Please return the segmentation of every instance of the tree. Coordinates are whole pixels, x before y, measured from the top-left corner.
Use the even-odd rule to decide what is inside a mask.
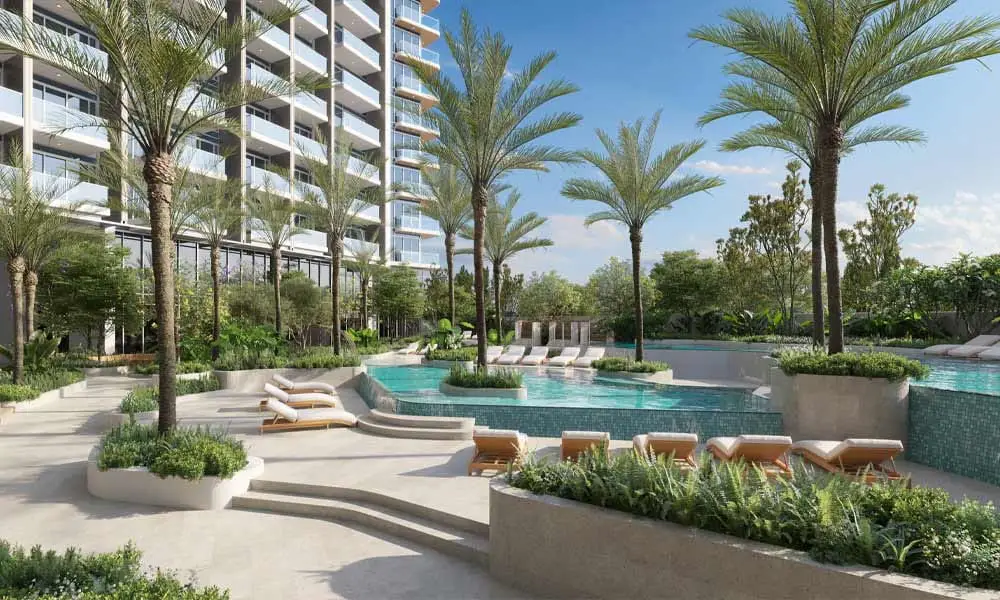
[[[595,309],[596,314],[601,320],[610,321],[627,315],[631,318],[635,312],[634,297],[632,287],[632,268],[630,262],[616,257],[610,257],[608,262],[596,269],[590,276],[586,285],[586,299]],[[650,304],[655,304],[656,291],[653,282],[647,274],[641,273],[642,297],[648,299]]]
[[[262,187],[250,192],[247,199],[252,229],[258,233],[270,251],[271,272],[270,274],[273,290],[274,323],[277,334],[282,335],[283,330],[281,296],[281,272],[282,250],[294,236],[299,235],[303,230],[295,224],[297,208],[291,201],[278,195],[274,189],[270,179],[266,179]],[[338,276],[331,278],[338,281]]]
[[[544,53],[527,62],[522,70],[512,73],[509,64],[512,49],[501,34],[477,29],[468,10],[463,8],[459,35],[445,30],[444,38],[456,63],[461,80],[461,87],[439,69],[417,63],[413,68],[418,77],[439,102],[429,116],[440,130],[440,138],[423,144],[423,150],[437,157],[441,164],[451,164],[461,172],[470,185],[473,214],[473,245],[478,351],[477,364],[486,367],[486,309],[484,271],[485,220],[491,189],[507,174],[521,170],[546,171],[549,164],[574,162],[574,153],[538,143],[546,135],[574,126],[582,119],[578,114],[562,112],[530,120],[537,111],[552,101],[576,92],[578,88],[562,79],[536,85],[537,80],[557,55],[553,52]]]
[[[771,293],[761,284],[767,280],[766,265],[749,240],[747,228],[731,228],[727,238],[716,240],[716,252],[723,277],[723,298],[720,303],[724,309],[736,312],[750,311],[755,312],[769,307]]]
[[[450,292],[454,292],[455,319],[453,323],[471,322],[475,321],[475,307],[473,289],[473,275],[463,266],[458,271],[450,286],[447,271],[443,269],[435,269],[430,271],[424,283],[426,299],[426,317],[435,322],[443,318],[450,319],[452,300]]]
[[[517,218],[513,214],[521,195],[515,190],[508,193],[506,202],[501,202],[497,194],[492,197],[486,216],[485,227],[484,252],[487,259],[491,264],[496,328],[499,338],[503,338],[501,299],[501,274],[503,266],[514,256],[524,251],[553,246],[553,241],[543,238],[528,238],[527,236],[545,224],[548,220],[532,211]],[[475,232],[466,227],[462,233],[465,238],[474,238]],[[461,249],[458,253],[468,253],[468,249]]]
[[[380,269],[373,281],[371,298],[373,307],[380,319],[410,320],[419,318],[424,312],[425,298],[423,289],[415,271],[410,268],[402,266],[393,267]]]
[[[369,304],[368,297],[373,278],[382,266],[384,261],[379,258],[379,250],[376,244],[374,246],[355,249],[353,253],[353,258],[348,262],[348,266],[358,274],[360,289],[359,308],[364,328],[369,326]]]
[[[568,316],[585,314],[582,306],[583,296],[580,286],[571,282],[554,271],[544,273],[532,273],[526,282],[519,301],[518,312],[519,317],[523,319],[549,320]]]
[[[918,197],[910,193],[904,197],[897,193],[887,194],[885,186],[876,183],[870,190],[867,201],[868,219],[860,220],[850,229],[841,229],[838,234],[847,259],[844,275],[844,304],[859,310],[868,310],[872,308],[867,299],[870,290],[876,281],[886,277],[901,265],[901,254],[900,237],[914,225]]]
[[[504,315],[516,315],[521,295],[524,288],[524,275],[521,273],[513,274],[508,264],[504,264],[501,272],[499,289],[500,293],[500,312]]]
[[[916,81],[952,70],[957,64],[1000,53],[1000,41],[995,36],[1000,18],[971,18],[952,23],[935,22],[956,0],[910,0],[905,2],[882,0],[797,0],[791,15],[780,19],[756,10],[733,10],[726,13],[727,25],[697,28],[690,36],[733,51],[739,55],[726,69],[741,80],[729,84],[723,93],[724,101],[701,118],[701,124],[737,114],[761,112],[780,121],[797,118],[812,134],[816,160],[811,165],[817,184],[813,196],[822,213],[830,325],[829,353],[843,352],[844,344],[836,218],[836,205],[840,164],[851,128],[885,112],[907,106],[910,99],[899,91]]]
[[[341,354],[340,279],[339,275],[344,252],[344,242],[348,229],[358,221],[358,214],[366,208],[383,204],[386,198],[378,186],[371,186],[367,179],[378,174],[378,167],[364,159],[355,158],[349,137],[339,129],[333,144],[326,144],[329,162],[303,152],[313,177],[313,185],[302,189],[304,199],[321,228],[327,232],[328,250],[331,256],[331,297],[334,353]]]
[[[456,322],[454,279],[454,261],[456,236],[465,229],[472,218],[471,189],[467,181],[459,170],[448,164],[443,164],[438,168],[423,168],[423,179],[430,191],[430,198],[421,205],[420,210],[422,214],[437,221],[444,237],[444,245],[446,257],[448,286],[449,310],[449,318],[452,323]]]
[[[668,251],[663,253],[660,260],[652,268],[650,275],[655,284],[659,297],[660,306],[666,314],[681,313],[686,317],[692,334],[694,330],[696,313],[717,307],[722,299],[723,285],[723,274],[718,262],[712,259],[700,258],[694,250],[672,252]],[[640,338],[636,339],[637,346]]]
[[[281,291],[285,305],[287,315],[285,319],[290,335],[303,349],[306,345],[309,332],[314,326],[320,325],[328,302],[323,290],[305,274],[297,271],[288,273],[284,280]]]
[[[613,221],[621,223],[627,228],[631,245],[636,332],[636,360],[643,360],[643,309],[641,279],[641,254],[642,230],[651,218],[671,207],[673,203],[685,197],[723,185],[721,178],[690,174],[674,177],[676,170],[702,148],[705,142],[700,141],[678,144],[669,148],[663,153],[654,157],[652,153],[660,117],[659,110],[646,127],[642,118],[632,124],[620,123],[617,141],[601,129],[596,132],[606,154],[588,150],[578,153],[581,158],[599,169],[603,175],[603,179],[572,178],[564,184],[562,193],[572,200],[593,201],[603,204],[606,208],[587,217],[586,225],[602,221]]]

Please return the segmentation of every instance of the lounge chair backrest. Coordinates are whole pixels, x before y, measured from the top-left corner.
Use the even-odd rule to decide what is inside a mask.
[[[584,357],[589,358],[602,358],[605,352],[605,347],[588,347]]]
[[[279,374],[276,373],[272,374],[272,379],[280,386],[282,386],[288,389],[294,389],[295,385],[292,381],[286,378]]]
[[[298,412],[293,408],[283,403],[278,401],[273,398],[269,398],[267,401],[266,408],[287,420],[291,422],[296,422],[298,419]]]
[[[521,448],[522,436],[518,431],[512,430],[486,430],[474,432],[473,437],[474,442],[478,451],[497,454],[507,456],[515,456],[524,449]]]
[[[544,346],[537,346],[532,348],[530,356],[538,357],[543,356],[547,356],[548,352],[548,347]]]
[[[488,346],[487,349],[487,355],[492,354],[499,355],[503,353],[503,347],[501,346]]]
[[[520,345],[512,345],[507,348],[505,355],[513,355],[522,356],[525,352],[525,347]]]
[[[567,347],[562,350],[559,356],[567,358],[573,358],[577,357],[580,353],[580,347]]]
[[[858,468],[871,464],[878,465],[897,456],[903,449],[902,443],[897,440],[865,439],[846,439],[831,451],[831,462],[849,469],[853,467]]]
[[[675,458],[682,459],[693,455],[698,443],[698,438],[697,434],[682,433],[674,433],[652,432],[647,435],[647,447],[649,451],[658,454],[674,454]]]
[[[742,435],[737,438],[737,443],[733,450],[734,458],[741,457],[750,462],[772,462],[778,459],[788,451],[792,444],[791,438],[787,436],[763,435]]]
[[[264,383],[264,391],[275,398],[277,398],[280,402],[285,403],[289,401],[289,395],[284,391],[273,385],[269,383]]]
[[[980,335],[965,343],[964,345],[971,346],[991,346],[1000,341],[1000,336],[996,335]]]

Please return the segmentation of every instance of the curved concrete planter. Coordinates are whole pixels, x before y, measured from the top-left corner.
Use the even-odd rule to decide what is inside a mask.
[[[654,373],[635,373],[616,371],[596,371],[598,377],[657,384],[670,384],[673,380],[673,369],[667,369]]]
[[[125,413],[120,412],[120,409],[116,409],[108,414],[106,428],[110,429],[129,422],[129,415]],[[156,411],[151,411],[135,413],[135,419],[138,424],[149,424],[158,422],[158,410]]]
[[[10,409],[14,412],[26,412],[34,410],[54,401],[64,397],[70,393],[74,393],[86,390],[87,384],[86,379],[69,385],[42,393],[34,399],[22,402],[10,403],[0,403],[0,407]]]
[[[357,378],[367,371],[363,365],[358,367],[346,367],[334,369],[294,369],[288,368],[233,371],[212,371],[220,380],[221,388],[244,393],[254,393],[261,392],[264,384],[271,381],[272,375],[276,373],[294,381],[320,381],[328,383],[336,387],[343,385],[357,386]]]
[[[450,370],[453,366],[460,365],[467,370],[472,370],[474,366],[474,361],[455,361],[433,360],[424,360],[422,364],[429,367],[449,369]]]
[[[908,425],[908,404],[909,380],[895,382],[884,379],[873,379],[858,377],[810,375],[786,375],[779,367],[771,368],[771,402],[774,409],[781,412],[786,433],[794,439],[842,440],[848,438],[871,438],[894,439],[907,443]]]
[[[568,500],[538,495],[508,486],[501,477],[490,483],[490,572],[496,578],[545,598],[716,598],[776,600],[866,598],[885,600],[916,600],[948,598],[993,598],[990,593],[859,566],[845,567],[817,563],[802,552],[639,517]]]
[[[524,386],[512,389],[490,388],[469,388],[453,386],[442,381],[438,389],[444,394],[449,396],[470,397],[490,397],[523,400],[527,400],[527,390]]]
[[[93,495],[103,499],[183,509],[218,510],[228,507],[233,497],[247,492],[252,479],[259,477],[263,473],[264,465],[262,459],[248,456],[248,465],[229,479],[221,479],[217,477],[204,477],[199,480],[190,481],[177,477],[162,478],[141,467],[100,471],[97,466],[98,447],[94,447],[87,462],[87,489]]]
[[[119,365],[121,366],[103,367],[91,367],[82,369],[83,373],[87,377],[125,375],[130,373],[130,368],[126,365]]]

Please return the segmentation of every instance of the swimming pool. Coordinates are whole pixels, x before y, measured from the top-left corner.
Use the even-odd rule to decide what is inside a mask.
[[[924,358],[920,360],[930,368],[931,372],[928,378],[914,383],[914,385],[964,392],[973,392],[1000,396],[1000,363],[967,359],[936,359]]]

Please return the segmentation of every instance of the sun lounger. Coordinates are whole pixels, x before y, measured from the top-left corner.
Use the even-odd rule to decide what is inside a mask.
[[[695,458],[695,452],[698,442],[698,435],[693,433],[651,432],[651,433],[638,435],[633,438],[633,448],[640,455],[648,458],[655,459],[660,456],[671,457],[675,465],[684,468],[698,467]]]
[[[473,332],[471,330],[467,330],[462,332],[462,340],[471,340],[473,336]]]
[[[265,407],[275,415],[271,418],[264,420],[259,429],[260,433],[315,428],[328,428],[332,426],[341,426],[354,427],[358,421],[354,415],[338,408],[326,408],[296,409],[272,398],[266,401]]]
[[[336,396],[336,388],[329,383],[316,381],[306,382],[295,382],[284,377],[278,374],[272,374],[272,380],[277,383],[277,387],[291,394],[316,393],[321,393]]]
[[[516,345],[510,345],[502,355],[497,358],[496,363],[499,364],[510,365],[518,363],[524,355],[526,349],[524,346]]]
[[[861,439],[851,438],[842,441],[803,440],[792,445],[790,452],[801,456],[810,463],[832,473],[844,474],[849,476],[863,478],[870,483],[882,477],[891,480],[898,480],[904,478],[895,470],[894,465],[886,467],[883,463],[887,462],[891,464],[894,458],[903,451],[903,444],[898,440],[874,439]]]
[[[416,353],[419,348],[419,342],[414,342],[401,349],[396,352],[398,354],[412,354]]]
[[[303,408],[307,409],[320,407],[341,408],[340,402],[337,397],[322,393],[310,392],[291,394],[269,383],[265,383],[264,390],[271,398],[275,399],[284,404],[293,408]],[[267,400],[261,400],[260,407],[262,409],[266,408]]]
[[[561,439],[561,460],[577,460],[580,454],[594,447],[601,449],[605,452],[608,452],[610,444],[610,434],[606,432],[574,431],[563,431]]]
[[[487,364],[494,363],[503,353],[503,346],[488,346],[486,353],[486,360]]]
[[[475,445],[474,454],[468,466],[468,474],[471,475],[476,472],[481,473],[488,470],[501,471],[506,470],[509,465],[516,463],[527,451],[527,436],[517,431],[511,430],[476,429],[473,434],[473,440]]]
[[[589,347],[584,354],[574,362],[574,366],[579,367],[591,367],[591,364],[596,360],[603,358],[606,350],[604,347]]]
[[[545,346],[537,346],[533,347],[530,354],[521,359],[520,364],[527,365],[539,365],[548,359],[548,348]]]
[[[570,366],[579,356],[581,351],[579,347],[568,347],[563,349],[559,355],[548,360],[548,364],[551,366]]]
[[[995,361],[1000,361],[1000,343],[982,352],[977,356],[980,360]]]
[[[743,460],[750,464],[761,467],[768,475],[785,474],[792,473],[783,457],[792,445],[792,439],[787,436],[763,435],[742,435],[738,437],[717,437],[707,440],[706,448],[713,456],[722,461]]]
[[[970,342],[952,349],[947,352],[947,356],[955,357],[974,358],[991,349],[995,348],[997,341],[1000,341],[1000,336],[978,336],[986,338],[996,338],[996,341],[991,342],[987,339],[985,343],[981,343],[978,345],[974,345]]]
[[[949,355],[952,351],[965,346],[973,347],[988,348],[1000,342],[1000,336],[994,335],[980,335],[963,344],[944,344],[931,346],[923,350],[924,355],[931,355],[940,356]]]

